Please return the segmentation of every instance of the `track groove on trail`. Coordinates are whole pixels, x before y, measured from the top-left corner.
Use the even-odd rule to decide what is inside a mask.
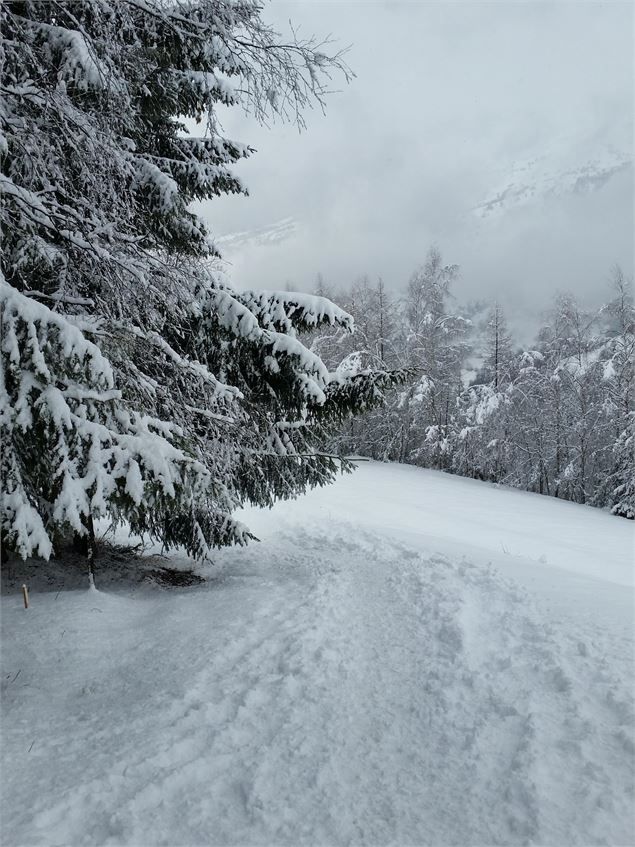
[[[77,730],[62,750],[56,728],[41,734],[35,758],[25,759],[21,746],[27,735],[5,731],[5,743],[15,779],[5,782],[4,836],[7,844],[195,845],[199,844],[372,845],[614,845],[631,843],[632,709],[626,684],[602,666],[601,644],[582,641],[546,622],[526,592],[489,569],[438,555],[425,557],[401,544],[333,520],[327,533],[294,527],[251,552],[226,552],[227,575],[206,588],[167,597],[144,618],[145,596],[133,602],[110,594],[76,595],[75,626],[59,656],[58,673],[70,674],[69,663],[86,676],[83,693],[67,696],[66,714]],[[39,780],[39,799],[28,813],[19,810],[20,786]],[[16,689],[6,703],[15,716],[35,692],[29,678],[26,689]],[[102,648],[82,653],[81,640],[88,627],[101,627]],[[46,681],[40,681],[34,707],[45,711]]]

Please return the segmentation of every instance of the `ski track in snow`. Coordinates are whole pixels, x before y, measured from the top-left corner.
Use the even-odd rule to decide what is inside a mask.
[[[40,595],[27,616],[5,600],[3,626],[14,636],[4,649],[3,790],[3,843],[10,845],[387,844],[632,845],[633,715],[629,648],[600,630],[563,629],[545,620],[527,591],[490,568],[438,555],[426,556],[398,542],[332,519],[323,529],[288,527],[258,547],[222,553],[224,572],[207,587],[181,592],[144,591],[132,598],[105,592],[72,592],[63,619],[58,618],[53,595]],[[21,666],[22,678],[9,683],[6,670]],[[49,664],[37,667],[40,652]]]

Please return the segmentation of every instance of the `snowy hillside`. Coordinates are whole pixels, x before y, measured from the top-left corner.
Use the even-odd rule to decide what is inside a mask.
[[[2,842],[8,845],[390,844],[621,845],[633,844],[633,701],[632,582],[633,524],[594,509],[409,467],[366,463],[331,487],[267,511],[244,515],[262,543],[220,553],[205,585],[167,591],[147,583],[101,581],[102,591],[65,590],[34,574],[31,609],[21,609],[19,566],[2,599],[3,768]]]
[[[567,144],[563,143],[544,155],[523,161],[514,162],[509,171],[501,180],[500,184],[481,202],[472,211],[479,217],[502,214],[520,206],[543,203],[555,198],[573,194],[587,195],[599,190],[613,177],[632,168],[632,155],[616,148],[607,146],[597,148],[591,157],[580,154],[571,140]]]
[[[299,226],[298,222],[292,217],[286,217],[271,224],[256,229],[222,235],[217,238],[216,242],[223,252],[233,256],[235,251],[241,250],[247,247],[259,247],[275,245],[292,237],[297,233]]]

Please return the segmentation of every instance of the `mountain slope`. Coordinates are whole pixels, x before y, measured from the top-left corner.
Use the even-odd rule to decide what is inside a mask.
[[[631,154],[609,146],[597,148],[593,156],[581,156],[570,140],[571,147],[552,150],[542,156],[524,161],[515,162],[506,177],[472,211],[481,218],[503,214],[521,206],[544,203],[557,198],[573,194],[588,195],[599,190],[618,174],[632,170],[633,158]]]

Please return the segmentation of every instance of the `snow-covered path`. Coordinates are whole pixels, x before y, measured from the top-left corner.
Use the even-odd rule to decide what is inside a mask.
[[[412,541],[420,526],[403,527],[405,542],[382,526],[366,527],[355,512],[362,497],[382,503],[381,469],[367,468],[335,488],[258,517],[263,544],[222,554],[222,574],[204,587],[168,592],[141,587],[131,595],[111,591],[34,594],[32,608],[25,614],[14,595],[3,597],[3,844],[193,845],[216,844],[632,845],[633,841],[633,770],[632,639],[628,628],[613,623],[605,601],[594,616],[562,617],[544,604],[545,579],[535,594],[523,580],[456,552],[452,545],[435,541],[438,553]],[[340,503],[340,514],[315,518],[321,502]],[[618,535],[628,523],[602,515]],[[341,493],[341,486],[357,486],[357,500]],[[457,509],[466,486],[455,479]],[[439,475],[424,475],[431,486]]]

